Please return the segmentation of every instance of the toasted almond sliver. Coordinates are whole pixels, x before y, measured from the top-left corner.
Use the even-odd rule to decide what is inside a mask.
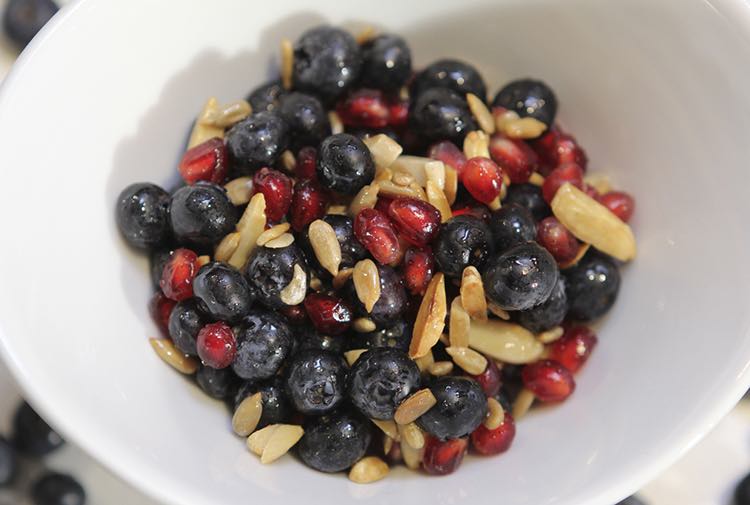
[[[299,264],[294,264],[293,277],[289,283],[280,293],[280,299],[287,305],[297,305],[303,302],[307,291],[307,276],[304,270],[300,266]]]
[[[406,187],[398,185],[391,181],[378,181],[379,189],[379,193],[393,198],[408,197],[416,198],[427,201],[426,195],[420,186],[415,182]]]
[[[337,275],[333,278],[332,283],[333,287],[337,290],[341,289],[348,280],[352,277],[353,273],[353,268],[346,268],[339,271]]]
[[[248,449],[255,454],[261,456],[272,435],[279,425],[275,424],[273,425],[269,425],[259,430],[255,431],[248,437],[247,442]]]
[[[481,354],[467,347],[447,347],[446,351],[452,358],[455,364],[468,373],[472,375],[479,375],[487,368],[487,359]]]
[[[490,312],[501,319],[505,321],[510,321],[510,314],[506,311],[494,303],[488,300],[488,308]]]
[[[427,354],[421,357],[413,359],[422,373],[426,372],[429,368],[434,362],[434,355],[430,349]]]
[[[456,199],[458,187],[458,176],[457,172],[455,168],[448,165],[445,168],[445,186],[444,193],[450,205],[454,204]]]
[[[308,232],[309,240],[315,255],[320,265],[334,276],[338,274],[340,264],[342,257],[341,247],[333,227],[327,222],[321,219],[312,222],[309,226]]]
[[[564,329],[560,326],[557,326],[546,331],[542,332],[537,335],[537,339],[544,344],[549,344],[561,338],[564,333]]]
[[[400,441],[400,436],[397,424],[392,420],[380,420],[372,419],[372,422],[387,436],[391,438],[396,441]]]
[[[376,169],[376,173],[375,175],[374,182],[387,181],[392,181],[393,171],[389,168],[382,168],[380,169]]]
[[[436,160],[425,163],[424,169],[426,176],[426,182],[433,181],[438,188],[442,191],[445,187],[446,168],[444,162],[437,160]]]
[[[367,349],[354,349],[344,353],[344,356],[349,366],[351,367],[363,353],[367,351]]]
[[[636,255],[636,243],[631,228],[608,209],[581,190],[569,183],[565,183],[558,190],[551,202],[551,207],[554,215],[574,236],[583,242],[590,244],[599,250],[622,261],[628,261],[634,259]]]
[[[380,279],[378,269],[374,262],[368,258],[360,261],[355,265],[352,278],[357,296],[364,306],[367,313],[371,312],[379,299],[381,294],[381,290]]]
[[[244,266],[253,250],[256,246],[257,239],[265,228],[266,220],[265,209],[266,205],[263,193],[257,193],[251,199],[240,220],[237,225],[237,230],[240,234],[240,240],[237,248],[228,261],[228,263],[238,269],[240,269]]]
[[[467,93],[466,98],[469,108],[481,129],[488,135],[492,135],[496,130],[495,120],[492,114],[481,99],[472,93]]]
[[[233,232],[226,235],[218,245],[215,250],[214,257],[216,261],[224,262],[228,261],[231,256],[237,248],[239,244],[240,236],[239,232]]]
[[[463,270],[460,290],[461,302],[463,307],[473,320],[487,321],[487,304],[482,279],[477,269],[473,266],[468,266]]]
[[[408,187],[411,183],[415,182],[414,177],[407,173],[403,172],[395,172],[393,175],[391,180],[396,184],[403,187]]]
[[[384,455],[388,456],[391,451],[393,447],[394,440],[390,437],[384,434],[383,439],[383,451]]]
[[[312,272],[309,284],[310,289],[314,290],[315,291],[319,291],[322,289],[323,285],[322,281]]]
[[[441,216],[441,222],[444,223],[451,219],[452,215],[452,211],[450,205],[446,196],[442,190],[437,185],[434,181],[428,179],[426,189],[427,199],[430,204],[437,208]]]
[[[437,376],[442,376],[449,375],[453,370],[454,366],[452,361],[437,361],[432,364],[428,367],[428,371],[430,375]]]
[[[470,159],[476,157],[481,157],[490,158],[489,147],[489,137],[482,131],[478,130],[476,131],[472,131],[467,134],[464,140],[463,147],[464,154],[467,159]]]
[[[583,258],[590,248],[590,244],[580,244],[578,251],[575,256],[569,261],[565,263],[559,265],[560,269],[565,269],[570,268],[578,264],[579,261]]]
[[[274,430],[265,446],[261,455],[261,464],[268,464],[276,460],[285,454],[300,440],[304,433],[303,427],[297,425],[281,424]]]
[[[430,158],[408,155],[400,155],[394,160],[390,166],[390,169],[395,172],[399,171],[411,174],[414,178],[416,183],[421,186],[425,186],[427,178],[425,168],[426,164],[434,161],[436,161]]]
[[[256,428],[260,420],[262,413],[262,394],[259,392],[245,398],[237,407],[232,418],[232,426],[235,433],[240,436],[249,436]]]
[[[371,318],[361,317],[353,321],[352,327],[356,332],[363,333],[368,333],[376,330],[378,328]]]
[[[224,138],[224,129],[220,127],[205,124],[205,120],[214,116],[218,113],[218,102],[216,98],[210,97],[207,101],[195,122],[188,143],[188,148],[194,147],[214,137]]]
[[[256,246],[263,246],[272,240],[277,238],[281,236],[285,233],[290,229],[290,223],[281,223],[270,228],[261,233],[256,241]]]
[[[410,446],[415,449],[423,449],[425,442],[425,438],[421,429],[413,422],[403,425],[398,425],[398,427],[402,442]]]
[[[467,313],[462,304],[461,298],[457,296],[451,303],[449,323],[449,341],[451,346],[456,347],[469,347],[469,336],[471,321],[469,314]]]
[[[362,45],[368,42],[373,39],[378,35],[378,31],[372,26],[366,26],[359,32],[357,34],[355,38],[358,44]]]
[[[389,168],[393,163],[401,154],[403,150],[402,146],[398,144],[395,140],[384,134],[379,134],[368,138],[363,141],[370,151],[376,166],[379,169]]]
[[[341,204],[334,204],[336,205],[331,205],[326,209],[326,214],[331,215],[348,215],[348,206]]]
[[[407,467],[412,470],[416,470],[420,468],[422,461],[424,453],[424,448],[420,449],[415,449],[407,444],[401,444],[401,451],[404,462]]]
[[[378,182],[374,182],[363,187],[352,200],[349,207],[349,214],[354,218],[363,208],[373,208],[377,202],[378,195],[380,187]]]
[[[197,371],[199,364],[198,360],[179,351],[174,345],[171,340],[165,338],[161,339],[151,338],[149,341],[156,354],[166,363],[181,373],[191,375]]]
[[[282,154],[280,158],[281,165],[285,171],[290,173],[294,173],[296,166],[296,158],[294,154],[289,150],[285,150]]]
[[[495,118],[496,127],[496,131],[504,133],[507,125],[514,121],[518,120],[519,118],[518,114],[512,110],[504,110],[499,113],[492,113]]]
[[[588,173],[584,178],[584,183],[595,188],[597,192],[603,195],[611,191],[612,189],[611,183],[608,176],[602,173]]]
[[[342,121],[340,117],[336,111],[330,111],[328,114],[329,121],[331,126],[331,130],[332,134],[338,134],[344,132],[344,126]]]
[[[493,397],[489,397],[487,401],[487,415],[483,424],[489,430],[495,430],[503,424],[505,417],[505,413],[501,404]]]
[[[288,39],[284,38],[281,42],[281,69],[282,85],[286,90],[290,90],[292,87],[293,65],[294,61],[294,52],[292,42]]]
[[[502,192],[501,193],[501,194],[494,198],[488,205],[488,207],[492,210],[499,210],[502,206],[501,199],[502,201]]]
[[[427,287],[416,317],[409,352],[410,358],[416,358],[426,355],[438,341],[445,326],[445,318],[447,314],[447,309],[444,274],[438,271],[433,277]]]
[[[272,239],[268,241],[264,244],[264,248],[265,247],[273,249],[278,249],[290,246],[294,241],[294,236],[290,233],[284,233],[277,237]]]
[[[400,425],[408,424],[413,422],[435,405],[438,402],[429,388],[425,388],[416,392],[407,398],[400,404],[396,410],[394,417],[395,422]]]
[[[199,268],[209,263],[211,260],[210,256],[206,255],[201,255],[203,256],[199,256],[196,260],[196,267]]]
[[[230,200],[234,206],[246,205],[250,200],[253,194],[253,185],[251,177],[243,176],[228,182],[224,187]]]
[[[491,319],[487,321],[472,320],[470,331],[470,342],[469,346],[485,355],[503,362],[513,364],[527,364],[538,360],[544,352],[544,345],[539,342],[533,334],[518,324]]]
[[[535,118],[529,117],[524,117],[506,123],[504,132],[509,138],[524,139],[531,139],[539,137],[547,128],[545,124]]]
[[[533,172],[529,178],[529,183],[536,186],[540,187],[544,184],[545,178],[541,174],[537,172]]]
[[[529,390],[524,388],[520,392],[516,398],[512,407],[512,413],[513,417],[516,422],[527,413],[534,402],[535,398],[534,393]]]
[[[351,481],[360,484],[365,484],[378,481],[386,477],[389,472],[389,466],[382,460],[375,456],[367,456],[355,463],[350,470],[348,476]]]
[[[202,124],[221,128],[225,129],[230,127],[249,116],[252,112],[252,108],[246,100],[238,100],[218,107],[208,115],[203,116],[199,120]]]

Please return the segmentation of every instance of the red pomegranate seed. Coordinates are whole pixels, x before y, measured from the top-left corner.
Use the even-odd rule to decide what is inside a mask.
[[[375,205],[375,209],[381,212],[386,215],[388,214],[388,208],[393,200],[394,199],[384,195],[378,195],[377,201]]]
[[[353,92],[345,99],[337,105],[337,112],[343,123],[347,126],[371,128],[382,128],[389,124],[390,114],[389,107],[381,91],[372,89],[361,89]]]
[[[564,183],[569,182],[581,190],[583,187],[583,171],[579,166],[573,163],[569,163],[560,166],[553,170],[549,174],[545,179],[542,188],[542,195],[546,202],[550,203],[554,197],[557,191]]]
[[[309,293],[304,300],[304,306],[308,316],[315,328],[323,334],[338,335],[347,331],[351,324],[353,317],[352,311],[344,300],[336,296],[320,293]]]
[[[576,163],[585,172],[587,167],[588,159],[585,152],[576,141],[574,137],[566,133],[561,133],[557,143],[558,166],[567,163]]]
[[[563,401],[572,394],[575,389],[575,381],[571,372],[559,362],[551,360],[544,360],[532,364],[526,365],[523,369],[522,374],[522,378],[524,386],[533,392],[537,399],[543,402],[556,402]]]
[[[478,382],[487,397],[493,397],[499,393],[502,384],[500,372],[496,364],[493,360],[489,359],[487,361],[487,366],[482,374],[476,375],[468,375]]]
[[[490,140],[490,153],[492,158],[502,169],[509,177],[512,183],[524,183],[528,181],[532,173],[538,169],[538,156],[525,142],[519,139],[511,139],[501,134],[494,134]]]
[[[291,324],[296,325],[304,325],[307,321],[307,315],[305,310],[302,305],[295,305],[293,306],[285,305],[278,309],[280,313],[284,315]]]
[[[424,453],[422,463],[423,469],[428,473],[434,475],[446,475],[455,471],[460,465],[467,451],[468,445],[468,439],[464,438],[442,441],[430,435],[425,435]]]
[[[474,206],[467,206],[459,208],[452,210],[453,217],[466,214],[471,215],[486,222],[489,221],[490,213],[486,206],[479,205]]]
[[[270,222],[278,222],[285,216],[289,209],[292,201],[292,182],[289,177],[279,171],[265,167],[257,171],[253,177],[253,185],[256,193],[261,193],[265,196],[266,207],[265,211],[267,217]]]
[[[416,198],[407,197],[394,199],[388,207],[388,216],[402,236],[411,243],[419,247],[425,246],[435,238],[439,230],[441,221],[441,215],[439,210],[429,203]]]
[[[462,150],[459,149],[453,142],[445,140],[434,144],[428,149],[427,157],[437,160],[443,161],[444,164],[452,166],[458,173],[460,178],[467,160]]]
[[[432,278],[435,270],[435,264],[433,254],[429,248],[409,248],[406,252],[403,265],[403,276],[407,289],[414,295],[423,295],[429,282]]]
[[[310,180],[304,180],[297,183],[294,189],[292,201],[290,221],[293,229],[298,232],[302,231],[310,223],[324,216],[329,203],[329,199],[328,195],[317,182]]]
[[[236,340],[231,328],[225,322],[218,322],[206,325],[199,331],[196,341],[198,355],[204,364],[213,368],[220,369],[228,367],[232,362],[236,353]]]
[[[489,204],[500,194],[503,176],[502,171],[495,162],[487,158],[481,157],[476,157],[468,160],[464,166],[461,176],[461,181],[473,198],[482,203]]]
[[[599,201],[613,213],[624,222],[628,222],[631,218],[635,209],[635,202],[632,196],[627,193],[618,191],[612,191],[600,196]]]
[[[364,208],[357,215],[354,222],[354,232],[355,236],[359,241],[372,255],[380,264],[389,264],[394,262],[399,258],[401,253],[398,238],[392,225],[384,213],[376,209]]]
[[[149,303],[149,312],[154,322],[164,336],[168,336],[168,322],[172,310],[176,304],[176,302],[168,298],[161,292],[158,292],[154,294]]]
[[[589,327],[577,325],[566,328],[564,335],[549,346],[550,358],[556,360],[573,373],[577,372],[586,362],[596,345],[598,341],[596,334]]]
[[[184,300],[193,296],[192,282],[198,269],[197,262],[197,254],[189,249],[181,248],[175,250],[165,265],[160,282],[160,286],[164,294],[170,299],[176,301]]]
[[[313,147],[307,146],[302,148],[298,151],[295,168],[295,174],[300,179],[316,179],[316,168],[317,150]]]
[[[402,127],[407,125],[408,121],[409,101],[401,100],[397,98],[389,99],[388,101],[389,119],[388,124],[393,127],[397,128]]]
[[[537,242],[550,252],[557,262],[563,264],[573,260],[579,249],[580,245],[578,241],[568,229],[553,216],[546,218],[539,223],[537,227]]]
[[[565,163],[576,163],[585,171],[588,160],[584,150],[578,145],[574,137],[561,131],[558,127],[554,126],[547,132],[538,139],[531,141],[531,147],[537,153],[540,163],[540,171],[543,175],[547,175],[550,171]]]
[[[472,445],[477,452],[484,455],[494,455],[503,453],[509,449],[513,441],[516,432],[514,420],[510,413],[505,412],[503,424],[493,430],[488,429],[482,423],[471,435],[471,439]]]
[[[218,184],[223,183],[227,175],[227,159],[225,146],[223,140],[219,138],[212,138],[188,150],[184,155],[179,165],[179,172],[187,184],[191,185],[199,181],[207,181]]]

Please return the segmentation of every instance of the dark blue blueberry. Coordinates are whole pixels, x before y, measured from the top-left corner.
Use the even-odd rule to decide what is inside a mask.
[[[439,377],[431,384],[430,389],[438,402],[431,409],[417,419],[417,424],[428,433],[442,440],[460,438],[473,432],[484,420],[487,410],[487,399],[480,385],[472,379],[460,377]]]
[[[633,495],[617,503],[616,505],[646,505],[644,501],[639,498],[635,495]],[[750,495],[748,495],[748,501],[742,501],[736,500],[736,505],[743,505],[750,504]]]
[[[296,244],[282,248],[257,247],[252,253],[245,270],[245,275],[251,289],[257,300],[272,309],[277,309],[285,305],[280,298],[280,294],[293,278],[295,264],[299,264],[302,269],[308,273],[308,285],[309,283],[309,271],[303,253]]]
[[[229,199],[225,191],[221,186],[204,182],[200,182],[190,186],[185,186],[177,190],[172,197],[170,219],[175,236],[180,242],[206,246],[215,244],[230,232],[234,231],[237,220],[237,211]]]
[[[346,365],[342,357],[331,352],[311,349],[297,353],[286,368],[286,389],[292,404],[296,410],[304,414],[318,415],[331,412],[343,401],[345,391],[347,372]]]
[[[14,448],[4,437],[0,436],[0,488],[9,484],[12,482],[17,472],[18,463]]]
[[[53,451],[63,445],[64,441],[60,435],[56,432],[36,413],[28,403],[23,402],[19,407],[15,414],[13,422],[14,431],[13,438],[13,442],[15,446],[20,452],[34,456],[43,456]]]
[[[490,214],[489,224],[496,251],[500,253],[515,245],[535,240],[536,236],[536,225],[533,217],[527,209],[519,205],[513,204],[505,205],[500,209]]]
[[[154,286],[158,291],[164,267],[173,253],[172,248],[166,248],[164,249],[158,249],[153,251],[150,257],[150,267],[151,279]]]
[[[318,98],[304,93],[294,92],[281,97],[280,101],[279,112],[288,126],[290,131],[291,147],[295,150],[305,146],[318,146],[325,138],[331,134],[331,127],[327,112]]]
[[[517,322],[532,332],[537,333],[548,330],[562,323],[568,311],[568,307],[564,277],[561,275],[548,299],[544,302],[529,309],[520,311],[515,314],[515,318]]]
[[[6,6],[3,19],[3,23],[5,31],[9,38],[22,48],[26,46],[59,9],[55,2],[51,0],[10,0]]]
[[[750,473],[738,483],[735,489],[734,496],[734,505],[750,505]],[[634,505],[639,505],[637,504],[631,504]]]
[[[435,61],[416,76],[411,88],[412,96],[417,96],[426,90],[433,88],[445,88],[454,91],[461,97],[465,97],[467,93],[472,93],[485,102],[487,96],[486,87],[482,77],[475,67],[467,63],[449,59]]]
[[[549,252],[534,242],[531,242],[515,246],[498,256],[491,258],[488,262],[482,274],[486,297],[505,310],[513,311],[529,309],[544,302],[550,296],[559,276],[557,264]]]
[[[553,124],[557,110],[557,100],[554,93],[544,82],[531,79],[519,79],[511,82],[504,86],[494,98],[492,105],[502,107],[514,111],[521,117],[532,117],[544,123],[549,127]]]
[[[246,99],[251,106],[252,110],[256,113],[264,111],[273,111],[278,108],[280,99],[287,93],[280,80],[273,80],[257,87],[250,93]]]
[[[335,100],[358,80],[362,63],[362,56],[359,46],[351,35],[343,30],[327,26],[320,26],[311,29],[302,34],[294,46],[293,73],[293,85],[296,90],[317,95],[325,102],[329,103]]]
[[[437,239],[434,245],[434,252],[435,260],[439,268],[447,277],[460,278],[465,267],[473,266],[481,271],[494,250],[491,232],[487,224],[479,218],[469,215],[460,215],[451,219],[442,225]]]
[[[361,79],[361,83],[364,87],[379,89],[388,92],[398,91],[407,81],[411,76],[412,69],[411,52],[409,47],[404,39],[396,35],[384,34],[367,41],[362,47],[363,61]]]
[[[234,371],[239,377],[249,380],[260,380],[269,378],[276,374],[286,358],[291,352],[293,341],[292,331],[285,319],[277,313],[259,309],[252,309],[235,330],[237,348],[232,367]]]
[[[248,313],[253,301],[252,294],[245,278],[237,269],[225,263],[212,262],[202,266],[193,281],[193,291],[195,296],[204,312],[214,319],[232,323],[237,322]]]
[[[322,472],[339,472],[350,467],[364,456],[371,440],[371,422],[355,412],[342,409],[330,415],[311,418],[304,424],[304,434],[297,446],[298,456],[307,466]]]
[[[564,270],[569,307],[569,317],[581,321],[591,321],[600,317],[607,313],[616,301],[620,285],[620,274],[617,264],[609,257],[595,250],[591,249],[574,267]]]
[[[380,296],[370,312],[368,313],[356,294],[352,280],[347,281],[344,290],[347,295],[347,299],[352,302],[356,310],[361,316],[370,318],[379,327],[385,327],[390,326],[397,322],[408,308],[408,298],[401,275],[393,267],[377,264],[381,290]]]
[[[48,472],[33,483],[31,490],[31,497],[34,505],[84,505],[86,502],[86,495],[82,485],[69,475],[52,472]]]
[[[495,395],[495,399],[500,403],[503,408],[505,412],[512,412],[512,404],[504,392],[500,391]]]
[[[118,197],[116,212],[117,224],[122,234],[130,245],[140,248],[152,248],[166,243],[171,236],[170,219],[170,197],[168,193],[157,185],[146,183],[135,183],[125,188]]]
[[[248,174],[263,167],[273,167],[276,161],[287,148],[290,140],[289,127],[277,112],[262,111],[253,114],[233,126],[226,134],[226,145],[229,164],[233,172],[237,174]]]
[[[413,102],[409,114],[411,128],[429,141],[450,140],[460,144],[467,133],[477,129],[475,121],[464,98],[455,92],[447,88],[429,88],[420,93]]]
[[[368,418],[384,420],[392,419],[399,404],[412,393],[419,389],[420,383],[420,372],[415,362],[409,358],[405,352],[397,349],[381,347],[369,350],[362,354],[353,365],[349,373],[349,380],[347,390],[349,400],[356,407]]]
[[[303,327],[296,331],[294,353],[309,349],[323,350],[332,352],[340,355],[343,351],[345,342],[349,339],[341,336],[322,335],[313,328],[309,327]]]
[[[400,142],[400,138],[394,129],[387,127],[383,128],[347,128],[346,132],[351,134],[359,138],[363,141],[371,137],[381,134],[385,135],[397,142]]]
[[[511,184],[508,188],[507,194],[503,203],[504,205],[517,204],[527,209],[532,215],[537,222],[551,215],[551,209],[545,201],[542,195],[541,188],[529,183],[522,184]]]
[[[291,414],[291,410],[283,379],[279,375],[268,380],[260,382],[246,382],[241,385],[235,396],[233,409],[236,409],[245,398],[259,392],[261,393],[262,408],[262,412],[258,428],[273,424],[284,423],[288,421]]]
[[[235,394],[240,381],[231,368],[217,369],[206,366],[201,366],[196,374],[196,380],[198,384],[205,393],[213,398],[222,400],[230,397]]]
[[[367,333],[355,333],[350,336],[347,343],[348,349],[367,349],[383,347],[394,348],[407,351],[409,347],[412,335],[412,326],[406,321],[402,319],[389,326]]]
[[[193,356],[197,355],[196,340],[199,331],[208,321],[200,309],[197,300],[192,298],[177,303],[170,314],[168,325],[169,334],[172,341],[179,350],[185,353]]]
[[[325,188],[341,194],[354,195],[364,186],[368,184],[373,180],[375,173],[375,165],[369,150],[362,140],[350,134],[342,133],[329,136],[321,144],[318,151],[316,170],[319,182]]]

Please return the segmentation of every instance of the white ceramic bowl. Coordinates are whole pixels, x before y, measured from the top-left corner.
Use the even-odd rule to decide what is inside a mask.
[[[750,111],[750,13],[739,0],[530,1],[434,0],[429,3],[277,0],[266,3],[225,0],[131,1],[123,2],[85,0],[65,10],[26,50],[0,92],[2,171],[0,274],[0,321],[3,355],[34,404],[69,437],[132,483],[168,503],[198,505],[247,503],[486,503],[492,498],[508,504],[610,505],[656,475],[709,430],[749,386],[750,242],[747,205]],[[610,172],[617,184],[638,196],[638,210],[633,224],[640,243],[640,257],[625,269],[620,301],[601,327],[599,348],[578,378],[577,394],[560,407],[538,411],[522,421],[512,451],[494,459],[469,458],[457,474],[444,478],[428,478],[399,471],[385,481],[369,486],[354,485],[341,476],[317,474],[290,458],[264,468],[230,432],[228,412],[158,360],[145,339],[156,332],[145,310],[150,291],[146,259],[125,248],[113,221],[114,198],[127,183],[144,180],[166,183],[175,177],[175,168],[190,122],[208,95],[234,100],[265,79],[275,66],[279,40],[324,21],[356,28],[370,22],[406,36],[420,65],[442,56],[464,58],[478,65],[493,92],[509,79],[528,75],[545,79],[561,100],[560,118],[588,150],[592,169]]]

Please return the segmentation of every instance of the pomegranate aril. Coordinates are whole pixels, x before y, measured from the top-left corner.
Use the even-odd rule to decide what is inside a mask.
[[[487,397],[494,397],[499,393],[502,383],[500,371],[496,363],[492,359],[487,359],[487,366],[481,374],[475,375],[468,375],[479,383]]]
[[[181,301],[193,296],[193,290],[192,283],[198,269],[197,261],[198,255],[189,249],[181,248],[174,251],[165,265],[160,282],[160,287],[165,296],[174,301]]]
[[[538,169],[538,156],[523,140],[517,139],[511,139],[502,134],[496,134],[491,137],[489,150],[492,158],[509,177],[512,183],[524,183],[528,181],[532,173]]]
[[[557,154],[557,165],[559,166],[566,163],[575,163],[585,172],[587,167],[588,159],[585,152],[572,136],[566,133],[561,133],[558,139],[556,148]]]
[[[380,264],[389,264],[395,262],[400,256],[400,251],[401,247],[396,233],[391,223],[383,212],[375,209],[365,208],[360,211],[357,215],[354,222],[354,234],[357,239],[372,255]]]
[[[562,337],[550,345],[549,350],[549,354],[550,358],[560,363],[566,368],[575,374],[585,363],[593,351],[598,341],[596,334],[588,327],[580,325],[567,327]]]
[[[329,196],[318,183],[312,180],[302,180],[296,184],[294,189],[291,208],[290,217],[291,226],[295,231],[300,232],[308,225],[317,219],[321,218],[325,215],[329,202]]]
[[[480,205],[475,205],[473,206],[467,206],[459,208],[452,210],[452,216],[455,217],[461,215],[467,214],[473,216],[486,222],[488,222],[490,217],[490,213],[487,207]]]
[[[556,125],[539,138],[530,143],[531,147],[538,154],[540,165],[539,171],[546,176],[550,171],[563,164],[568,163],[574,163],[580,166],[584,172],[589,162],[585,152],[572,136],[563,132]]]
[[[316,171],[317,149],[311,146],[301,147],[297,155],[295,170],[295,174],[300,179],[316,179]]]
[[[169,336],[168,327],[168,323],[171,312],[177,302],[168,298],[162,292],[158,292],[154,294],[149,303],[149,312],[154,322],[164,336]]]
[[[571,372],[559,362],[552,360],[545,360],[527,365],[523,368],[522,377],[524,387],[533,392],[536,398],[543,402],[556,402],[563,401],[572,394],[575,389],[575,381]]]
[[[467,451],[468,445],[468,438],[453,439],[442,441],[430,435],[426,435],[425,439],[424,452],[422,464],[423,468],[428,474],[437,475],[446,475],[455,471],[460,465]]]
[[[391,203],[394,199],[384,195],[378,195],[376,203],[374,208],[379,211],[386,215],[388,214],[388,210]]]
[[[598,200],[614,214],[624,222],[628,223],[635,209],[635,202],[632,196],[627,193],[618,191],[611,191],[599,197]]]
[[[547,175],[542,186],[542,193],[543,197],[547,203],[551,202],[559,188],[566,183],[570,183],[580,189],[583,189],[583,171],[579,165],[572,163],[567,163],[556,168]]]
[[[390,111],[382,92],[378,90],[368,89],[362,89],[352,92],[350,95],[337,105],[337,112],[344,125],[354,127],[377,128],[385,127],[389,123],[390,115]]]
[[[389,115],[388,124],[393,127],[396,128],[402,127],[407,125],[408,121],[409,102],[397,98],[393,98],[388,101],[388,107]]]
[[[423,295],[427,286],[435,273],[435,262],[432,252],[427,248],[411,248],[406,251],[403,264],[403,276],[405,284],[410,293],[414,295]]]
[[[307,321],[307,315],[305,310],[302,305],[284,305],[278,310],[281,314],[285,316],[290,323],[294,325],[304,325]]]
[[[429,244],[436,236],[439,230],[441,221],[441,215],[439,210],[429,203],[419,199],[406,197],[393,200],[388,207],[388,216],[400,234],[409,242],[419,247]]]
[[[490,430],[482,424],[472,433],[470,438],[473,448],[479,453],[485,455],[493,455],[500,454],[508,450],[512,443],[516,433],[514,420],[512,416],[509,412],[505,412],[503,423],[494,430]]]
[[[601,196],[601,195],[597,189],[593,186],[589,184],[584,182],[583,187],[583,191],[590,197],[595,200],[599,200]]]
[[[204,364],[213,368],[220,369],[228,367],[232,362],[236,353],[236,341],[232,330],[225,322],[218,322],[206,325],[198,332],[196,343],[198,355]]]
[[[467,160],[460,177],[463,184],[472,197],[481,203],[488,204],[498,197],[501,190],[503,175],[502,171],[495,162],[487,158],[481,157],[476,157]]]
[[[179,164],[179,170],[180,174],[187,184],[191,185],[199,181],[206,181],[218,184],[223,183],[227,175],[227,158],[225,145],[223,139],[219,138],[212,138],[190,149],[184,154],[182,159]]]
[[[434,144],[428,149],[427,157],[441,161],[445,164],[453,167],[460,176],[463,170],[467,160],[462,150],[457,147],[453,142],[445,140]]]
[[[278,222],[285,216],[289,209],[292,201],[292,182],[289,177],[277,170],[264,167],[257,171],[253,177],[253,185],[256,193],[261,193],[265,196],[266,208],[265,210],[268,221],[273,222]]]
[[[338,335],[347,331],[351,325],[353,317],[352,311],[348,304],[342,299],[336,296],[322,293],[309,293],[304,300],[304,306],[308,316],[314,327],[323,334]]]
[[[554,217],[548,217],[541,221],[537,227],[537,242],[550,252],[557,262],[563,264],[573,260],[578,252],[580,246],[579,242],[567,228]]]

